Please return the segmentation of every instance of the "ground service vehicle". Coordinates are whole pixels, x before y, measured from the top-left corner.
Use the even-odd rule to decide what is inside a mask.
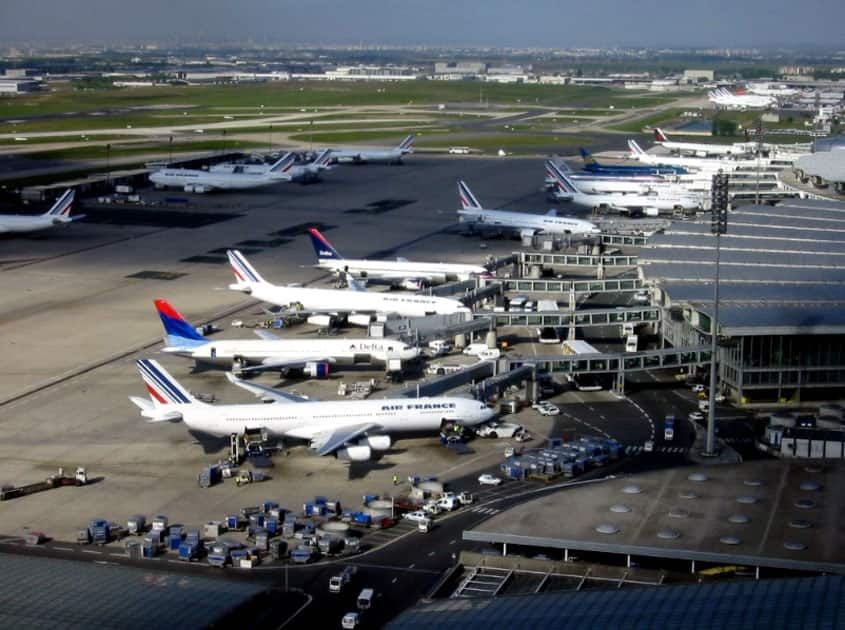
[[[674,426],[675,418],[671,415],[667,415],[664,420],[664,441],[672,441],[674,437]]]
[[[374,596],[374,590],[371,588],[364,588],[360,593],[357,599],[357,607],[362,611],[369,609],[371,607]]]
[[[348,566],[339,574],[331,577],[329,581],[329,592],[334,593],[340,593],[346,585],[350,584],[358,568],[354,566]]]

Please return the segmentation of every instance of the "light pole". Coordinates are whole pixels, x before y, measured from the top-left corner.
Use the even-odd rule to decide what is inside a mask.
[[[716,238],[715,255],[714,308],[710,326],[711,338],[711,358],[707,431],[704,456],[713,456],[717,454],[714,447],[715,435],[715,403],[717,380],[717,361],[719,318],[720,243],[720,236],[726,233],[727,227],[728,192],[728,174],[713,174],[711,190],[711,232]]]
[[[268,153],[272,153],[272,124],[269,125],[268,136]]]
[[[763,144],[763,126],[762,113],[761,117],[758,119],[756,131],[757,139],[757,160],[755,192],[755,205],[760,205],[760,179],[761,159],[761,155]]]
[[[173,135],[169,136],[169,156],[168,165],[172,164],[173,140]]]
[[[106,183],[107,189],[110,184],[110,151],[111,147],[110,143],[106,143]]]

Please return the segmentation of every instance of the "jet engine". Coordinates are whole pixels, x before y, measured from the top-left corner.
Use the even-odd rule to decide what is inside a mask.
[[[358,442],[358,446],[365,446],[375,451],[386,451],[391,447],[392,441],[390,436],[386,435],[379,435],[375,436],[369,436],[365,437]]]
[[[303,374],[309,377],[316,378],[328,378],[330,369],[329,362],[307,362],[303,369]]]
[[[366,461],[371,460],[372,450],[369,446],[363,445],[356,445],[338,449],[336,452],[337,459],[348,461]]]

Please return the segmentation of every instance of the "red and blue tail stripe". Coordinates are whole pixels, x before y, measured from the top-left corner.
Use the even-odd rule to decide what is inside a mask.
[[[244,283],[260,283],[264,281],[259,274],[252,267],[239,251],[235,250],[228,250],[227,253],[233,272],[237,280]]]
[[[414,142],[415,138],[415,134],[410,134],[400,143],[398,148],[403,151],[410,151]]]
[[[135,361],[147,389],[153,401],[159,404],[190,404],[193,400],[189,393],[176,382],[156,361],[145,359]]]
[[[72,189],[67,189],[50,209],[46,213],[47,215],[52,216],[67,217],[70,213],[76,192]]]
[[[286,154],[270,167],[269,172],[274,173],[286,173],[293,167],[295,160],[295,155],[291,152]]]
[[[308,231],[313,247],[318,259],[342,260],[343,258],[339,253],[321,233],[315,228],[309,228]]]
[[[547,172],[553,177],[554,177],[561,192],[572,194],[578,192],[574,185],[560,169],[557,165],[548,160],[545,163]]]
[[[464,181],[458,181],[458,190],[461,204],[464,209],[479,209],[483,208]]]

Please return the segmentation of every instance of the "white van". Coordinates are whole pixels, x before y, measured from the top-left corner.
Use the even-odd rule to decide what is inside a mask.
[[[452,495],[453,496],[444,496],[440,498],[437,502],[438,507],[442,509],[447,511],[451,511],[461,506],[460,502],[456,496]]]
[[[473,356],[478,356],[483,352],[490,350],[490,349],[486,343],[472,343],[467,346],[463,349],[463,354]]]
[[[366,610],[370,608],[374,597],[374,590],[371,588],[364,588],[360,593],[357,600],[357,606],[361,611]]]

